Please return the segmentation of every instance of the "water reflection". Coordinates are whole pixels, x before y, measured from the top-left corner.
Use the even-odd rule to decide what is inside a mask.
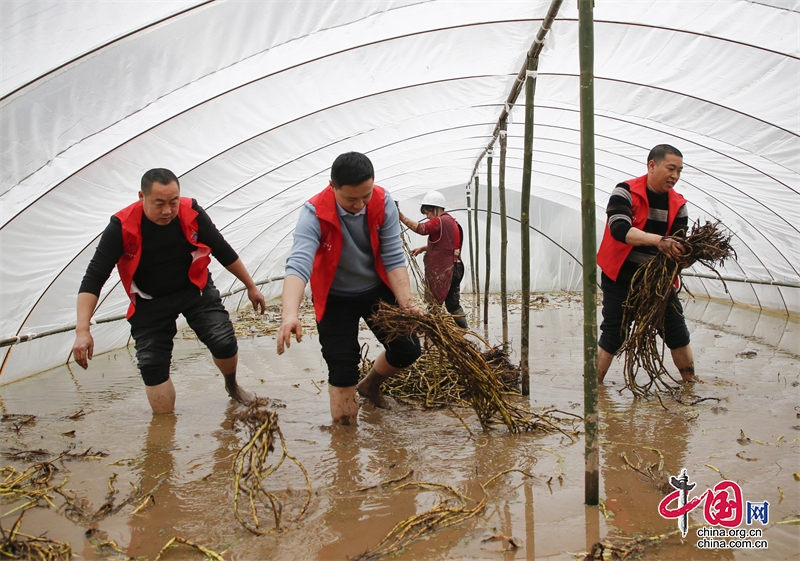
[[[127,555],[154,558],[172,537],[178,536],[215,550],[228,548],[248,537],[232,514],[233,490],[231,483],[231,467],[235,449],[240,445],[234,432],[232,419],[237,406],[231,403],[227,408],[218,429],[211,434],[212,439],[194,443],[189,432],[197,429],[197,420],[192,418],[191,413],[177,415],[173,413],[152,415],[138,465],[143,494],[152,494],[152,499],[137,512],[129,517],[130,541]]]
[[[360,432],[357,427],[331,426],[330,453],[335,464],[330,483],[327,487],[328,507],[324,515],[324,525],[333,540],[320,547],[317,558],[321,561],[337,561],[355,556],[376,547],[398,522],[416,514],[416,503],[414,491],[408,490],[395,492],[392,485],[384,490],[378,489],[357,490],[399,477],[407,472],[407,450],[403,448],[388,448],[382,447],[371,450],[362,450],[365,429]],[[383,424],[380,437],[390,442],[397,442],[397,436]]]
[[[524,485],[525,507],[524,522],[525,520],[525,543],[526,561],[535,561],[535,550],[534,529],[535,527],[533,481],[526,481]]]
[[[606,510],[614,516],[606,522],[625,536],[666,534],[677,529],[677,521],[664,519],[658,512],[658,504],[673,488],[668,484],[669,476],[678,474],[687,464],[687,446],[692,432],[687,418],[688,410],[666,410],[656,401],[637,400],[632,402],[624,398],[614,401],[614,389],[601,386],[599,390],[599,405],[602,420],[606,427],[603,445],[603,483]],[[695,549],[692,559],[733,559],[732,553],[723,551]],[[679,544],[678,536],[663,543],[658,553],[666,558],[685,558],[686,549],[670,551],[670,546]],[[646,472],[649,465],[657,479],[653,480],[644,475],[630,477],[634,473],[625,464],[630,464]],[[690,516],[689,524],[705,523],[695,510]],[[697,541],[695,532],[691,529],[684,540],[693,544]],[[659,465],[663,458],[663,474],[659,474]]]
[[[146,436],[141,463],[140,475],[142,487],[145,493],[150,493],[157,488],[149,505],[145,506],[140,513],[130,516],[130,540],[128,555],[133,556],[146,555],[150,557],[157,555],[163,545],[174,533],[174,521],[181,519],[181,502],[174,491],[175,465],[173,454],[175,447],[175,431],[178,417],[175,413],[153,414]]]
[[[772,310],[759,310],[737,307],[732,304],[700,299],[690,299],[685,302],[684,312],[687,319],[712,328],[715,332],[733,335],[789,353],[797,357],[800,353],[800,337],[797,336],[800,320],[796,314],[792,316]]]
[[[481,485],[507,470],[517,470],[532,474],[536,464],[535,437],[530,434],[508,434],[498,427],[493,434],[485,433],[475,439],[471,457],[467,456],[467,465],[474,462],[474,471],[465,474],[466,495],[478,501],[487,496],[487,506],[479,516],[486,522],[496,517],[497,521],[488,532],[482,522],[468,523],[477,527],[476,541],[483,543],[481,550],[495,554],[502,550],[504,561],[510,561],[524,554],[526,559],[535,560],[534,510],[533,487],[535,479],[514,471],[500,476],[484,489]],[[525,500],[524,504],[520,504],[520,486]],[[502,537],[482,542],[493,535]],[[512,538],[517,547],[510,546]],[[468,528],[465,523],[462,533]]]

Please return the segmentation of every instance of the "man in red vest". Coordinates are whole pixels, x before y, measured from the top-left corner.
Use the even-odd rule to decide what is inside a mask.
[[[332,166],[330,183],[303,206],[295,231],[292,251],[287,260],[282,299],[282,321],[277,340],[278,355],[290,344],[292,333],[300,342],[303,331],[298,315],[306,284],[310,283],[322,353],[328,367],[330,408],[334,424],[356,425],[359,406],[357,392],[378,407],[387,407],[387,403],[379,388],[386,379],[413,363],[422,354],[417,336],[401,337],[388,341],[388,334],[373,324],[371,317],[380,300],[421,314],[413,299],[401,240],[397,208],[388,191],[374,184],[374,167],[366,155],[349,151],[337,157]],[[362,318],[385,348],[366,377],[359,383],[360,347],[358,340],[359,322]]]
[[[630,289],[631,278],[637,269],[660,252],[675,260],[686,251],[682,244],[670,237],[680,231],[687,232],[688,216],[685,199],[673,189],[683,169],[683,157],[679,150],[669,145],[663,144],[654,147],[648,155],[646,175],[618,184],[611,194],[607,208],[607,224],[597,256],[597,262],[602,271],[601,284],[603,295],[603,318],[598,346],[598,378],[602,382],[616,353],[623,344],[623,305]],[[662,336],[684,381],[697,381],[689,334],[677,293],[674,289],[670,292]]]
[[[84,277],[78,294],[76,332],[73,355],[77,363],[85,369],[92,358],[94,343],[90,330],[90,323],[102,288],[116,265],[123,286],[130,299],[127,316],[135,343],[138,366],[145,384],[147,396],[154,414],[174,411],[175,389],[169,373],[177,316],[183,314],[189,325],[211,352],[214,362],[224,376],[226,392],[236,401],[247,402],[252,398],[237,383],[238,347],[233,327],[208,270],[211,254],[244,284],[253,307],[264,314],[265,300],[236,253],[226,241],[205,212],[194,199],[181,197],[178,178],[170,170],[159,168],[147,171],[142,178],[138,201],[115,214],[104,232]]]
[[[437,191],[430,191],[423,199],[420,211],[428,220],[424,222],[415,222],[399,211],[400,221],[411,230],[418,234],[428,236],[427,245],[410,251],[415,256],[425,252],[424,263],[425,267],[426,297],[440,306],[443,302],[447,310],[452,314],[457,325],[465,330],[468,326],[464,311],[460,304],[460,284],[464,274],[464,266],[460,256],[463,240],[463,230],[454,218],[445,211],[445,197]]]

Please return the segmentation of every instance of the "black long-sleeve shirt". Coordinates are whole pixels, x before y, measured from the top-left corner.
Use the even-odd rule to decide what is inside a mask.
[[[133,279],[140,290],[153,297],[165,296],[186,288],[191,282],[189,278],[189,268],[192,262],[191,253],[195,248],[184,236],[179,219],[175,219],[163,226],[154,223],[142,214],[142,255]],[[116,216],[112,216],[108,225],[102,235],[99,244],[83,278],[79,291],[100,295],[101,290],[124,251],[121,222]],[[204,210],[192,199],[192,208],[197,211],[198,241],[209,246],[214,257],[226,268],[238,259],[238,255],[223,237]]]
[[[680,207],[668,234],[667,227],[669,200],[668,193],[656,193],[647,188],[647,193],[649,208],[648,218],[643,229],[645,232],[661,235],[673,235],[680,231],[687,232],[688,222],[688,212],[685,204]],[[632,226],[632,197],[629,184],[623,182],[617,185],[611,194],[606,211],[610,232],[614,239],[624,243],[628,232]],[[620,270],[617,281],[630,281],[637,268],[657,254],[658,250],[656,246],[634,246]]]

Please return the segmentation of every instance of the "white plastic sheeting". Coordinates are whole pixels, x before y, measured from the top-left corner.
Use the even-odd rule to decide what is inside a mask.
[[[74,325],[75,293],[109,215],[136,199],[141,173],[153,167],[169,167],[181,177],[182,194],[196,198],[239,253],[256,281],[281,276],[299,206],[325,185],[332,159],[349,149],[368,153],[377,168],[376,181],[391,191],[407,214],[414,215],[423,192],[440,188],[466,228],[466,187],[551,1],[383,1],[29,2],[2,0],[0,259],[0,338],[25,337]],[[596,196],[599,240],[608,193],[617,182],[643,174],[648,148],[665,141],[683,150],[685,169],[678,189],[689,199],[691,219],[720,220],[734,232],[738,259],[722,269],[730,294],[718,280],[696,277],[686,283],[693,293],[793,313],[800,311],[800,1],[596,1],[595,11]],[[580,289],[581,283],[579,104],[576,2],[565,2],[545,42],[537,78],[531,221],[533,290]],[[69,331],[0,349],[0,383],[7,383],[66,361],[74,335]],[[514,107],[510,126],[506,184],[510,217],[518,219],[522,164],[522,107]],[[128,341],[128,323],[116,321],[95,326],[96,353],[122,346]],[[96,319],[123,315],[127,300],[113,275],[104,289]],[[519,287],[519,223],[509,219],[509,288]],[[481,289],[485,259],[486,162],[480,165],[479,221]],[[493,216],[492,287],[499,277],[499,218]],[[212,271],[222,291],[238,289],[238,282],[215,262]],[[494,151],[493,210],[497,213],[498,150]],[[279,294],[280,282],[264,285],[267,298]],[[240,292],[226,302],[233,309],[241,303]]]

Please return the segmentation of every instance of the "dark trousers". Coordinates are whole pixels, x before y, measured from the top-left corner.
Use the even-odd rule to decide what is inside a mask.
[[[603,294],[603,320],[600,327],[601,333],[598,343],[599,347],[611,354],[615,354],[623,344],[624,329],[623,322],[623,305],[627,298],[631,283],[623,281],[613,282],[604,272],[601,276],[601,287]],[[690,335],[685,322],[682,305],[674,289],[670,295],[665,314],[664,329],[659,332],[669,349],[675,349],[687,346],[690,342]]]
[[[238,348],[234,330],[228,313],[221,301],[220,294],[214,285],[209,273],[209,281],[201,292],[194,284],[171,295],[147,299],[137,296],[135,313],[129,320],[131,331],[135,344],[138,366],[145,385],[154,386],[167,381],[170,376],[169,372],[173,347],[173,340],[177,332],[176,320],[179,314],[183,314],[190,326],[215,358],[224,359],[231,358],[237,354]]]
[[[444,302],[445,306],[449,313],[457,312],[461,309],[460,300],[460,284],[463,278],[465,270],[463,262],[459,261],[455,261],[453,268],[453,275],[450,288]]]
[[[391,290],[382,282],[378,287],[364,294],[353,296],[343,296],[329,295],[324,316],[317,325],[323,356],[328,366],[330,385],[337,387],[351,387],[357,385],[359,378],[359,368],[361,360],[361,348],[358,340],[359,320],[363,318],[372,332],[385,347],[387,363],[396,368],[406,368],[419,358],[421,351],[419,340],[415,335],[397,338],[388,343],[388,333],[376,327],[371,318],[381,300],[396,306],[397,302]]]

